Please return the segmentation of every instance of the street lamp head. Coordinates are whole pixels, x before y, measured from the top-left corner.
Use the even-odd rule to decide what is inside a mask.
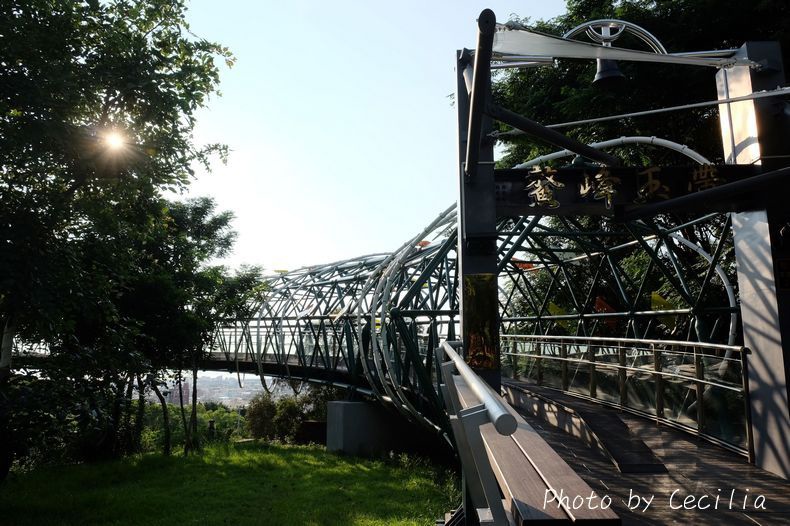
[[[609,86],[625,78],[625,76],[619,68],[616,61],[604,59],[597,59],[597,68],[593,83],[595,86]]]
[[[625,33],[630,33],[649,47],[656,54],[668,54],[663,45],[658,39],[643,28],[632,23],[614,19],[603,19],[586,22],[575,27],[562,36],[566,39],[570,39],[582,34],[586,35],[590,40],[605,47],[611,47],[613,42]],[[600,87],[615,87],[625,77],[617,65],[616,61],[599,58],[597,62],[597,69],[593,84]]]

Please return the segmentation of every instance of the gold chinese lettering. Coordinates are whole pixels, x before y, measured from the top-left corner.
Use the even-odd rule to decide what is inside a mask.
[[[661,167],[652,167],[638,173],[638,175],[647,177],[647,182],[639,188],[637,202],[644,202],[649,199],[658,198],[666,200],[669,199],[669,189],[657,176],[661,171]]]
[[[541,206],[551,208],[557,208],[561,205],[556,199],[554,195],[554,190],[564,188],[565,184],[560,182],[555,179],[556,170],[548,169],[542,170],[538,167],[531,172],[534,174],[539,174],[539,177],[528,184],[525,189],[529,191],[528,195],[532,197],[533,201],[530,206]]]
[[[709,164],[703,164],[694,169],[692,173],[692,178],[688,186],[689,193],[713,188],[724,182],[723,180],[719,178],[716,167]]]
[[[595,188],[594,199],[599,200],[603,199],[607,209],[612,209],[613,199],[618,193],[616,186],[621,182],[620,178],[612,176],[608,168],[602,168],[599,173],[595,175]]]
[[[585,173],[584,182],[580,186],[580,197],[587,197],[590,193],[594,191],[594,183],[590,180],[590,175]]]

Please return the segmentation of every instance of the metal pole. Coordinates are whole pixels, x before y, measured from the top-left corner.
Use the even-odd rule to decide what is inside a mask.
[[[657,419],[664,419],[663,387],[663,377],[661,374],[663,366],[662,361],[662,355],[660,350],[656,349],[654,345],[651,346],[653,350],[654,370],[655,393],[656,415]]]
[[[703,433],[704,431],[704,399],[705,385],[700,382],[696,382],[696,414],[697,418],[698,432]],[[695,364],[695,376],[697,380],[704,380],[704,367],[702,359],[702,355],[695,350],[694,358]]]
[[[493,104],[486,108],[486,112],[493,118],[558,147],[569,150],[589,159],[600,162],[608,166],[619,166],[621,162],[617,158],[544,126],[523,116]]]
[[[493,139],[489,136],[492,129],[491,119],[483,111],[490,94],[490,60],[495,28],[495,14],[490,10],[484,10],[479,17],[477,47],[474,60],[474,74],[471,94],[467,90],[464,73],[470,62],[469,52],[459,52],[456,69],[457,81],[459,180],[459,221],[458,235],[460,303],[460,321],[465,358],[471,367],[498,392],[501,384],[501,372],[499,334],[499,316],[497,274],[497,245]]]
[[[621,368],[618,371],[618,380],[620,401],[620,405],[627,406],[627,370],[625,369],[626,365],[626,351],[622,344],[618,344],[618,361]]]
[[[590,378],[589,379],[589,391],[591,397],[596,398],[597,396],[596,366],[595,365],[595,350],[596,348],[594,344],[588,345],[589,369]]]
[[[470,115],[466,149],[466,159],[464,169],[467,178],[471,179],[476,175],[480,152],[481,134],[483,127],[483,111],[490,96],[490,68],[496,21],[495,14],[489,9],[484,9],[478,17],[478,30],[477,46],[474,57],[474,65],[472,81],[472,88],[470,94]],[[462,75],[466,68],[461,71]]]

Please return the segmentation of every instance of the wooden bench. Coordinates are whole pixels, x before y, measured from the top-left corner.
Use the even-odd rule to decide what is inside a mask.
[[[509,519],[515,524],[584,524],[617,525],[621,524],[619,517],[610,509],[590,509],[587,500],[594,492],[512,407],[505,404],[511,414],[517,419],[517,429],[511,436],[500,435],[491,422],[480,425],[480,432],[491,467],[503,496],[505,509],[510,511]],[[459,410],[476,406],[481,403],[460,375],[452,375],[450,379],[460,405]],[[552,492],[563,499],[561,506],[552,498]],[[592,503],[593,507],[600,506],[600,499],[596,498]],[[574,510],[573,501],[584,503]]]

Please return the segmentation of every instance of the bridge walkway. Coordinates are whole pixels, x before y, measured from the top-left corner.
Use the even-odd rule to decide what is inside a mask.
[[[612,499],[612,508],[622,519],[624,525],[654,524],[703,525],[790,525],[790,482],[748,463],[746,459],[711,443],[667,426],[660,425],[641,417],[599,405],[598,410],[604,422],[614,419],[625,425],[630,433],[640,438],[666,468],[664,473],[621,473],[610,459],[581,439],[567,433],[518,407],[518,411],[539,434],[600,496],[609,495]],[[631,494],[654,498],[646,512],[642,501],[640,511],[629,509],[627,502]],[[754,509],[755,500],[758,495],[764,495],[766,510]],[[693,509],[683,509],[683,500],[693,494],[695,503]],[[732,510],[729,505],[731,493],[734,489]],[[714,509],[716,497],[720,495],[718,509]],[[743,510],[744,497],[748,494],[747,505]],[[670,508],[670,498],[673,492],[672,504],[676,509]]]

